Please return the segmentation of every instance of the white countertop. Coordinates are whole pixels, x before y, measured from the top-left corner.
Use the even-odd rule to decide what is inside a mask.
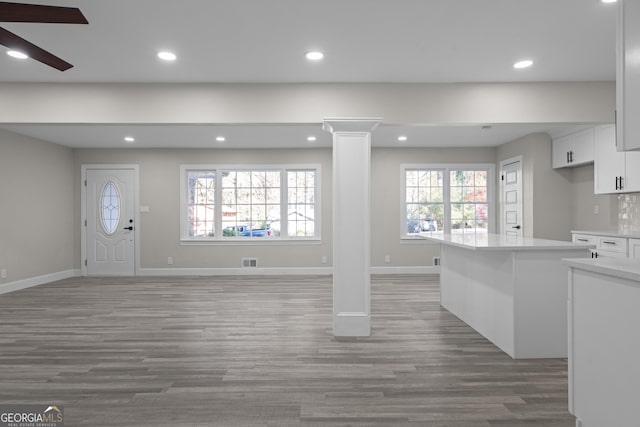
[[[638,286],[640,286],[640,260],[636,259],[620,258],[615,258],[600,258],[594,259],[590,258],[582,259],[567,259],[563,260],[571,267],[620,278],[638,282]]]
[[[461,247],[474,250],[555,250],[578,249],[587,249],[594,248],[594,245],[580,243],[523,237],[511,237],[495,234],[454,234],[432,235],[422,234],[421,237],[434,242]]]
[[[571,233],[574,234],[582,234],[591,235],[612,237],[633,238],[640,238],[640,232],[636,231],[622,232],[615,230],[572,230]]]

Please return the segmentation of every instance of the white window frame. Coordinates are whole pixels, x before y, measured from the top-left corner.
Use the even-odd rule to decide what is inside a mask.
[[[180,168],[180,238],[181,244],[269,244],[286,242],[290,243],[321,242],[321,164],[240,164],[223,165],[207,164],[182,164]],[[280,218],[284,218],[281,222],[281,236],[263,237],[225,237],[221,235],[222,227],[222,203],[222,187],[219,179],[222,175],[222,171],[281,171],[280,196]],[[188,235],[188,184],[187,175],[188,171],[214,171],[216,177],[214,214],[216,237],[194,237]],[[313,170],[315,174],[314,236],[306,237],[288,236],[288,188],[287,171]]]
[[[400,201],[401,205],[400,210],[400,235],[402,240],[416,240],[425,241],[421,238],[407,233],[406,188],[406,183],[405,179],[407,170],[434,170],[443,171],[443,192],[444,214],[444,221],[443,234],[451,234],[450,211],[451,207],[450,192],[450,170],[487,170],[488,233],[494,233],[496,220],[495,193],[496,193],[495,164],[487,163],[471,163],[451,164],[435,163],[433,164],[400,164]]]

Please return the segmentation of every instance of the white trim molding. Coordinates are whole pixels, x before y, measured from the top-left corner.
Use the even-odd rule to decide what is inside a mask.
[[[399,274],[418,275],[424,275],[439,274],[440,270],[439,266],[397,266],[389,267],[384,266],[380,267],[370,267],[370,274],[381,275],[395,275]]]
[[[44,275],[43,275],[21,280],[10,282],[0,285],[0,295],[3,294],[28,288],[45,284],[52,282],[69,278],[81,276],[81,270],[77,269],[72,269]]]
[[[222,276],[227,275],[231,276],[276,275],[331,275],[333,272],[331,267],[278,267],[256,268],[253,267],[249,268],[143,268],[139,270],[139,275],[144,276]]]

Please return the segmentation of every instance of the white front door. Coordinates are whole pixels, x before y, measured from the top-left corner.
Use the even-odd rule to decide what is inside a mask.
[[[522,237],[523,233],[523,221],[522,214],[523,210],[522,195],[522,162],[521,158],[515,158],[506,160],[500,163],[500,173],[501,177],[500,181],[501,193],[501,232],[503,235],[510,236]]]
[[[88,275],[118,275],[131,276],[135,275],[135,196],[136,174],[134,169],[88,169],[85,172],[86,199],[86,271]]]

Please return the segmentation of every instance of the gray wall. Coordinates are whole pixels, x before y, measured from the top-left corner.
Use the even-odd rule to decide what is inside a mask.
[[[572,230],[617,230],[618,222],[618,208],[617,195],[594,195],[594,165],[587,165],[579,167],[571,168],[571,174]],[[594,214],[594,206],[597,206],[598,214]]]
[[[87,149],[75,150],[0,131],[0,187],[2,220],[0,224],[0,269],[7,269],[8,276],[1,284],[80,268],[80,169],[82,164],[140,164],[140,204],[150,208],[150,212],[141,214],[141,266],[146,269],[239,267],[241,257],[257,257],[262,267],[328,267],[332,265],[331,190],[331,149],[261,150],[119,149],[115,150]],[[539,237],[568,240],[571,229],[615,229],[617,222],[617,201],[615,196],[593,196],[593,166],[559,170],[550,169],[550,138],[545,134],[534,134],[496,148],[460,149],[372,149],[372,238],[371,259],[373,267],[406,267],[429,266],[433,256],[439,255],[438,246],[422,242],[409,242],[400,240],[400,164],[405,163],[492,163],[521,154],[524,160],[525,199],[525,222],[528,234]],[[181,245],[179,239],[179,164],[204,164],[321,163],[322,172],[322,242],[269,246],[253,245]],[[166,265],[169,255],[175,260],[172,266]],[[599,215],[592,214],[595,203],[599,208]],[[327,256],[328,264],[321,264],[322,256]],[[385,255],[390,255],[391,263],[385,263]]]
[[[433,148],[429,149],[387,148],[387,149],[372,149],[371,196],[371,220],[372,228],[371,245],[371,264],[375,267],[384,266],[388,267],[405,266],[432,266],[432,258],[439,255],[439,245],[400,239],[401,191],[401,173],[400,165],[406,163],[495,163],[495,148],[468,148],[460,149]],[[390,255],[391,263],[385,263],[385,255]]]
[[[74,228],[73,153],[71,149],[21,136],[0,130],[0,269],[7,269],[7,279],[0,278],[0,284],[28,279],[73,269],[77,258],[74,245]]]
[[[75,150],[75,190],[79,195],[80,171],[82,164],[140,164],[140,205],[149,207],[150,213],[140,213],[141,247],[141,268],[146,269],[169,268],[238,268],[242,257],[257,257],[261,267],[326,267],[332,265],[331,190],[332,186],[331,149],[245,150],[214,149],[210,150],[162,149],[138,150],[134,149],[100,150]],[[219,244],[205,245],[179,244],[179,169],[181,164],[261,164],[266,163],[321,163],[322,189],[322,241],[309,243],[270,245]],[[371,170],[372,238],[372,267],[411,267],[432,265],[432,256],[439,255],[438,246],[420,242],[400,241],[400,164],[405,163],[494,163],[495,148],[477,148],[473,149],[373,149]],[[81,223],[79,196],[76,200],[76,222]],[[75,231],[75,241],[80,242],[80,229]],[[175,263],[168,267],[167,260],[170,255]],[[320,264],[323,256],[328,258],[328,264]],[[385,263],[385,255],[390,255],[391,263]],[[78,248],[77,256],[79,268],[80,253]]]
[[[0,136],[1,243],[0,269],[7,268],[8,282],[80,268],[80,165],[87,163],[139,163],[141,204],[150,207],[150,213],[141,214],[141,265],[146,268],[167,268],[167,256],[174,257],[174,266],[197,267],[236,266],[240,256],[257,256],[265,266],[320,266],[321,256],[327,256],[331,266],[331,150],[242,151],[194,150],[72,150],[3,132]],[[258,84],[246,85],[224,84],[0,84],[0,123],[71,123],[84,124],[160,123],[319,123],[326,117],[382,117],[385,124],[442,125],[501,123],[611,123],[615,106],[615,82],[569,83],[409,84]],[[183,163],[263,163],[267,161],[305,163],[310,157],[323,168],[322,203],[323,239],[320,244],[278,245],[278,251],[258,246],[188,246],[179,244],[178,164]],[[582,217],[582,201],[571,197],[574,185],[584,193],[589,185],[577,171],[551,171],[549,138],[538,134],[496,149],[466,150],[374,150],[372,154],[372,266],[385,266],[384,255],[391,255],[391,266],[429,265],[435,248],[401,242],[399,238],[399,164],[405,162],[494,162],[518,154],[524,155],[527,174],[526,218],[529,232],[537,237],[566,238],[574,223],[587,229],[591,223],[600,223],[604,218]],[[610,207],[608,196],[599,208]],[[583,205],[593,205],[589,198]]]
[[[139,164],[139,183],[140,205],[149,207],[149,213],[140,213],[141,253],[141,268],[151,269],[162,268],[240,268],[242,258],[251,257],[258,258],[259,267],[325,267],[331,264],[331,149],[247,150],[214,149],[210,150],[190,149],[133,149],[99,150],[82,149],[75,151],[75,174],[76,190],[79,195],[81,164]],[[180,244],[180,164],[231,164],[244,165],[269,163],[282,164],[312,163],[321,165],[321,206],[322,242],[271,244],[267,245],[253,244]],[[80,223],[80,201],[76,200],[76,220]],[[321,264],[322,256],[327,256],[329,264]],[[76,230],[75,240],[80,241],[80,230]],[[170,267],[167,263],[168,257],[172,257],[174,262]],[[76,255],[80,260],[80,251]]]
[[[0,83],[0,123],[175,123],[318,123],[327,117],[381,117],[386,124],[425,125],[454,125],[515,123],[610,123],[614,121],[615,99],[615,82],[552,82],[514,83],[339,83],[275,84],[103,84],[94,83],[58,84]]]

